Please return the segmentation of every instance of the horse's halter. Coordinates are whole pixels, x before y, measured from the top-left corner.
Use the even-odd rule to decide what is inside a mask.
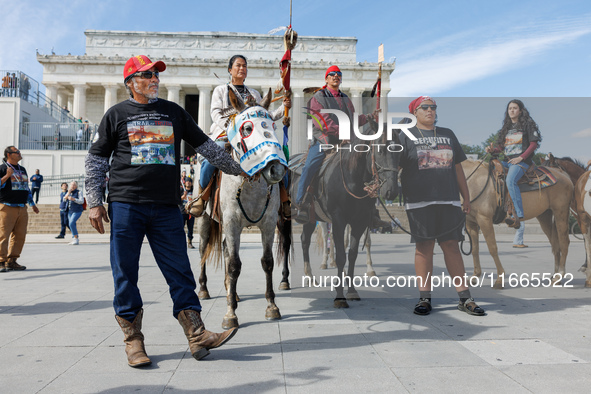
[[[251,107],[247,107],[240,113],[234,116],[227,130],[228,139],[239,159],[240,164],[243,170],[251,177],[266,167],[266,165],[272,161],[276,160],[286,167],[288,166],[281,146],[275,135],[276,125],[266,109],[258,105]]]

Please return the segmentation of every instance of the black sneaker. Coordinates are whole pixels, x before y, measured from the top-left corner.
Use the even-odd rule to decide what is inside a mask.
[[[0,265],[0,272],[8,272],[8,269],[6,267],[4,262],[1,262]]]
[[[62,239],[66,237],[63,235],[59,235],[54,238],[56,239]]]

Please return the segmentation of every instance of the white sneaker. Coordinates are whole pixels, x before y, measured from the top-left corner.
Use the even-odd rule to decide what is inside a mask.
[[[78,238],[74,238],[72,242],[68,244],[73,245],[79,245],[79,240]]]

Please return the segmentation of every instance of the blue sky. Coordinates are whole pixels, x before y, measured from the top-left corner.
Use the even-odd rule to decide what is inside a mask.
[[[587,97],[591,91],[591,1],[505,1],[483,2],[456,1],[448,2],[426,0],[411,2],[379,1],[348,1],[294,0],[293,27],[300,35],[351,36],[358,38],[357,61],[376,61],[378,44],[384,43],[386,60],[396,58],[397,66],[391,77],[392,95],[405,97],[426,94],[437,97]],[[105,0],[97,1],[18,1],[0,0],[4,18],[0,28],[0,69],[19,69],[41,81],[43,68],[36,61],[35,52],[82,55],[85,49],[84,29],[181,32],[186,31],[232,31],[264,34],[272,29],[289,23],[289,0],[261,1],[149,1],[138,2]],[[569,128],[569,133],[578,135],[576,157],[591,157],[582,150],[591,137],[591,130],[587,131],[578,125]],[[501,115],[504,108],[490,108]]]

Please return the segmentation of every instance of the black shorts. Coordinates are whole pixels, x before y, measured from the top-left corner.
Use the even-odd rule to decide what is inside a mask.
[[[433,204],[425,207],[407,210],[406,212],[409,220],[410,232],[414,235],[411,235],[411,243],[421,242],[436,239],[438,243],[450,240],[464,241],[464,237],[462,231],[464,227],[465,215],[460,207],[447,204]]]

